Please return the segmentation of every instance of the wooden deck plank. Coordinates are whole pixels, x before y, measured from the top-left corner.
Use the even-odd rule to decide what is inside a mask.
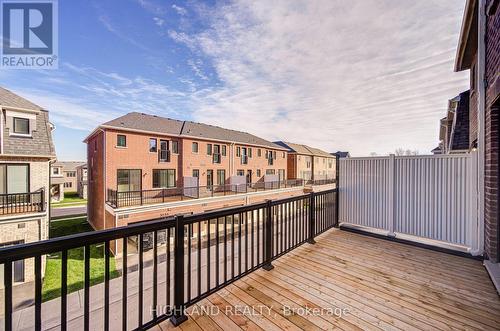
[[[344,231],[332,229],[317,237],[315,245],[305,244],[273,262],[275,268],[270,271],[258,270],[228,286],[198,303],[196,307],[218,307],[219,314],[194,314],[179,328],[174,328],[168,321],[158,325],[163,330],[293,330],[422,330],[500,330],[500,299],[480,261],[465,258]],[[301,307],[322,308],[348,308],[349,312],[342,316],[312,315],[304,316],[283,314],[284,306],[296,309]],[[269,312],[245,315],[230,313],[245,307],[269,307]],[[187,313],[194,311],[191,306]]]

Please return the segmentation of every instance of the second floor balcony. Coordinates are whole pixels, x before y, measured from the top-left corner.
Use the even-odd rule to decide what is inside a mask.
[[[36,213],[45,211],[45,195],[44,190],[40,190],[35,192],[19,193],[4,194],[0,194],[0,216],[9,215],[32,213]]]
[[[293,180],[287,180],[267,182],[262,182],[238,184],[229,184],[202,186],[163,188],[145,190],[125,191],[119,191],[112,189],[107,189],[107,203],[114,208],[147,205],[197,199],[219,197],[257,192],[275,190],[287,188],[300,187],[304,185],[305,181],[301,179],[295,179]]]

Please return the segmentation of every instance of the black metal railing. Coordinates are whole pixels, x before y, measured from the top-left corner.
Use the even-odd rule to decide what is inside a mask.
[[[171,154],[170,150],[164,150],[160,149],[158,152],[159,163],[160,162],[170,162]]]
[[[17,214],[39,212],[43,212],[45,209],[45,194],[43,189],[35,192],[22,193],[6,194],[0,194],[0,215]]]
[[[188,187],[166,188],[136,191],[118,192],[112,189],[107,189],[107,203],[111,206],[115,208],[144,205],[203,198],[224,196],[287,188],[298,187],[304,185],[304,180],[300,179],[294,179],[292,180],[285,180],[269,182],[260,182],[244,184],[232,184]]]
[[[334,178],[326,178],[322,179],[318,179],[308,180],[305,182],[305,185],[323,185],[334,184],[336,183],[336,179]]]
[[[183,217],[159,219],[118,228],[74,235],[0,249],[0,263],[4,269],[4,330],[9,331],[13,330],[13,321],[27,329],[40,330],[48,325],[64,330],[68,328],[99,329],[109,330],[111,321],[113,329],[147,329],[168,318],[177,326],[186,319],[185,309],[222,288],[259,268],[272,269],[272,261],[306,242],[313,243],[316,235],[338,225],[338,195],[336,190],[307,194],[295,197]],[[18,311],[13,308],[13,262],[24,259],[34,259],[34,306]],[[45,255],[61,252],[61,298],[42,303],[42,265]],[[75,300],[68,291],[68,252],[76,248],[84,250],[83,310],[68,305]],[[104,248],[104,284],[90,286],[90,247],[97,244]],[[110,279],[111,258],[121,265],[121,273],[118,278]],[[60,311],[57,324],[54,320],[54,310]]]

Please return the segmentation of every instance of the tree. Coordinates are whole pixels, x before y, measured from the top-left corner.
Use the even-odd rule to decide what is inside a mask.
[[[412,156],[419,155],[419,151],[417,150],[413,150],[401,148],[397,148],[394,152],[395,155],[398,156]]]

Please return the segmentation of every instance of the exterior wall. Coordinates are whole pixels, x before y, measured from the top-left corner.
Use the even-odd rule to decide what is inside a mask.
[[[87,178],[88,180],[87,172],[87,168],[82,167],[78,167],[77,170],[77,192],[80,198],[85,199],[87,199],[88,196],[87,191]]]
[[[48,239],[49,224],[48,213],[48,202],[50,197],[49,182],[49,160],[24,157],[23,158],[2,156],[0,158],[0,164],[11,163],[29,164],[29,188],[30,192],[34,192],[44,188],[45,195],[44,200],[45,202],[44,211],[40,213],[36,212],[32,213],[21,214],[3,215],[0,218],[0,244],[6,244],[19,241],[26,243]],[[25,281],[31,281],[34,277],[34,259],[29,259],[25,261]]]
[[[104,146],[105,133],[99,132],[90,138],[87,144],[88,184],[87,214],[89,223],[96,229],[104,229],[105,227],[104,217],[105,207],[105,192],[106,188],[105,183]]]
[[[252,182],[256,182],[261,181],[267,170],[274,170],[276,175],[278,174],[280,170],[284,171],[285,175],[283,179],[287,179],[287,152],[279,150],[272,149],[268,149],[261,147],[248,146],[248,145],[235,144],[234,149],[234,175],[236,175],[239,170],[243,170],[246,176],[248,170],[252,170]],[[248,164],[241,164],[241,157],[236,157],[236,151],[238,147],[242,148],[244,147],[248,148],[252,148],[252,158],[248,157]],[[268,165],[268,159],[266,159],[266,150],[276,152],[276,159],[273,160],[273,165]],[[257,170],[260,170],[261,176],[257,178]],[[261,151],[261,157],[258,156],[258,152],[259,148]]]
[[[478,129],[478,120],[477,122],[478,114],[478,99],[477,82],[474,87],[471,83],[475,80],[471,77],[470,96],[469,111],[470,109],[469,121],[470,119],[469,126],[469,142],[471,149],[475,145],[477,141]],[[477,69],[477,53],[474,57],[472,66]],[[473,71],[474,70],[469,70],[472,76]]]
[[[295,179],[296,178],[301,178],[307,180],[311,180],[312,178],[312,174],[313,160],[312,156],[306,155],[297,155],[297,170]]]
[[[497,8],[495,13],[487,18],[486,39],[486,79],[487,83],[486,94],[485,133],[485,238],[485,251],[489,259],[495,262],[500,262],[499,249],[499,235],[498,231],[499,215],[498,205],[499,195],[499,144],[500,138],[499,131],[500,93],[499,89],[500,85],[500,77],[498,68],[500,68],[500,9]],[[486,4],[488,5],[493,2],[491,0]]]
[[[179,154],[171,153],[170,162],[159,162],[158,157],[158,152],[149,152],[149,138],[157,138],[159,148],[159,139],[168,140],[170,145],[172,140],[179,140],[179,139],[166,136],[151,135],[147,134],[106,130],[106,184],[106,188],[117,190],[117,169],[142,169],[142,190],[153,189],[153,169],[174,169],[176,172],[176,178],[177,186],[183,185],[179,175]],[[122,134],[126,135],[127,147],[117,147],[117,134]]]
[[[78,187],[77,186],[77,177],[76,170],[74,170],[68,171],[63,169],[64,184],[65,192],[76,192]],[[69,174],[74,174],[74,176],[70,178]]]
[[[183,138],[182,141],[182,151],[181,172],[182,176],[191,177],[195,169],[199,170],[199,186],[207,186],[207,170],[213,170],[213,184],[217,184],[217,170],[221,170],[224,169],[226,174],[226,179],[231,176],[231,168],[230,170],[231,162],[232,148],[231,144],[211,141],[205,141]],[[213,152],[213,145],[217,144],[221,145],[221,154],[222,152],[222,145],[226,145],[226,156],[221,156],[221,163],[213,163],[213,155],[207,155],[207,145],[212,143],[212,154]],[[192,148],[193,141],[198,143],[198,153],[193,153]],[[182,182],[180,184],[182,187]]]
[[[335,158],[323,157],[318,156],[314,156],[314,177],[313,179],[317,180],[329,178],[334,178],[335,176]]]

